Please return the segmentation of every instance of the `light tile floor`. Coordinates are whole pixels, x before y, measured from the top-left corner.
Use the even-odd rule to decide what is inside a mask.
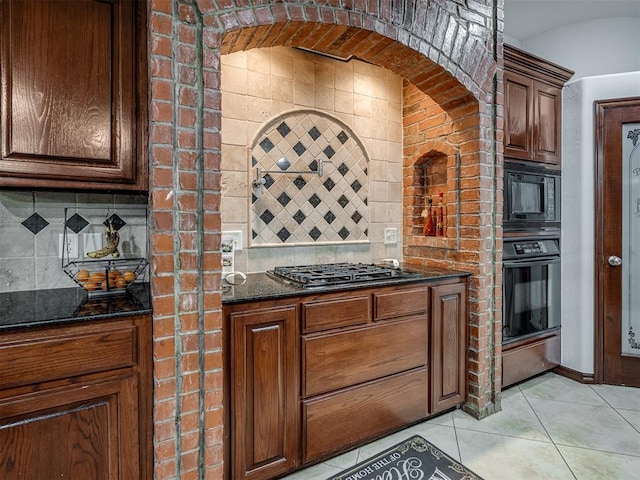
[[[479,421],[459,410],[445,414],[286,477],[282,480],[323,480],[415,434],[420,435],[487,480],[631,480],[640,478],[640,388],[581,384],[552,373],[548,373],[503,391],[502,411]]]

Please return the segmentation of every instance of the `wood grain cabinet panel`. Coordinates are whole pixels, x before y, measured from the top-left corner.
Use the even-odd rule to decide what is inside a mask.
[[[146,77],[145,2],[122,0],[99,1],[91,0],[2,0],[0,21],[1,83],[0,97],[2,148],[0,163],[0,186],[142,190],[147,189],[146,142]]]
[[[89,480],[149,480],[152,475],[152,423],[151,316],[135,316],[112,320],[79,322],[75,324],[22,329],[4,333],[0,338],[0,476],[3,480],[63,478]]]
[[[560,165],[561,159],[561,137],[562,103],[562,89],[544,84],[537,83],[534,90],[535,120],[535,124],[534,137],[536,141],[535,152],[535,160],[542,162],[556,165]]]
[[[466,317],[466,289],[463,283],[435,286],[431,288],[432,301],[431,322],[431,406],[430,413],[434,414],[456,406],[465,400],[466,392],[466,354],[467,348]]]
[[[504,152],[505,156],[522,159],[531,159],[533,155],[532,144],[533,138],[533,112],[531,103],[533,99],[533,80],[522,75],[505,71],[504,78],[505,115],[504,138]]]
[[[427,361],[427,321],[418,317],[411,320],[382,324],[325,335],[303,338],[303,396],[310,396],[328,392],[424,365]]]
[[[561,336],[559,331],[546,336],[528,339],[503,346],[502,365],[502,386],[505,388],[511,385],[553,368],[559,365],[561,360]]]
[[[0,345],[0,357],[4,360],[0,365],[0,389],[70,377],[134,366],[137,360],[135,327],[128,326],[112,330],[108,327],[102,332],[58,336],[46,334],[40,338],[8,344]]]
[[[411,315],[427,314],[428,308],[428,294],[426,286],[419,288],[402,289],[389,292],[374,293],[374,320],[383,320],[396,318]]]
[[[233,458],[234,478],[255,479],[269,478],[288,471],[297,465],[299,460],[299,376],[297,367],[298,347],[297,308],[293,305],[253,311],[232,313],[229,318],[232,335],[232,383],[234,387],[231,393]]]
[[[342,391],[338,393],[303,401],[304,435],[304,447],[303,462],[309,462],[318,459],[336,451],[425,417],[427,413],[427,373],[424,367],[413,371],[391,376]]]
[[[303,329],[303,333],[309,333],[326,330],[334,328],[352,326],[367,323],[370,319],[371,314],[370,295],[359,295],[342,298],[331,298],[320,300],[303,301],[301,310]]]
[[[571,71],[506,44],[504,50],[504,157],[510,159],[525,160],[542,164],[552,168],[559,168],[561,164],[561,154],[562,88],[573,74]]]
[[[62,478],[90,480],[135,479],[142,478],[138,455],[131,454],[138,451],[138,384],[135,376],[129,375],[122,378],[110,379],[79,385],[42,391],[0,400],[1,421],[0,425],[0,477],[5,480]]]

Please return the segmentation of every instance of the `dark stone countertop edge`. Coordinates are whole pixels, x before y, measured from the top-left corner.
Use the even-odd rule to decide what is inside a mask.
[[[228,305],[238,303],[311,295],[316,295],[322,293],[331,293],[354,290],[415,283],[425,283],[440,280],[471,276],[470,272],[447,269],[423,267],[411,265],[403,265],[402,270],[406,272],[421,274],[417,277],[403,278],[395,278],[376,280],[354,284],[345,284],[326,287],[310,288],[306,289],[292,285],[277,279],[264,272],[252,273],[247,274],[247,279],[244,284],[235,286],[225,285],[223,290],[222,305]]]
[[[90,321],[113,319],[128,316],[152,314],[150,290],[149,283],[136,283],[129,288],[125,294],[111,296],[89,297],[85,291],[79,287],[69,288],[12,292],[0,294],[0,331],[4,331]]]

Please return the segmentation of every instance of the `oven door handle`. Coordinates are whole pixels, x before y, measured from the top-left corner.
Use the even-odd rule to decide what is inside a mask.
[[[503,267],[519,267],[534,266],[546,264],[554,264],[560,262],[560,256],[551,256],[549,257],[540,257],[533,259],[511,260],[503,261]]]

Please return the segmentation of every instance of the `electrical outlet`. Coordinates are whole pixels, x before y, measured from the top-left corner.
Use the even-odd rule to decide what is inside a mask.
[[[234,252],[235,251],[243,250],[243,238],[242,231],[223,231],[221,236],[225,239],[232,239],[234,248]]]
[[[384,243],[388,245],[389,244],[397,244],[398,240],[397,233],[397,228],[385,228],[384,233]]]
[[[63,257],[68,259],[73,258],[78,258],[78,234],[66,234],[66,246],[65,243],[65,235],[61,234],[59,236],[59,258],[63,258]]]

